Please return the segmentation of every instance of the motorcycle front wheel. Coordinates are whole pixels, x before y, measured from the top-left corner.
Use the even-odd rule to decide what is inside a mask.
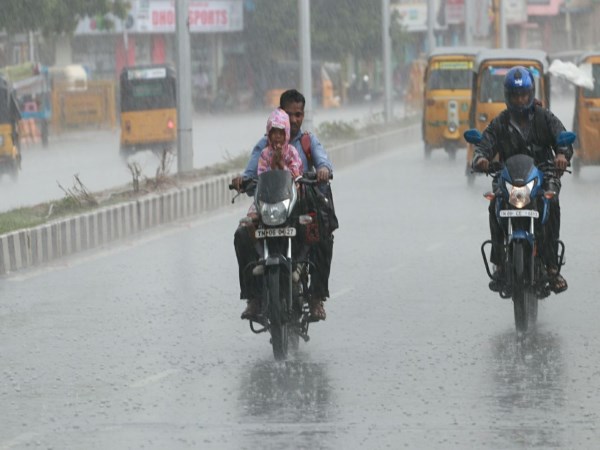
[[[512,246],[512,295],[514,310],[515,327],[518,332],[527,332],[529,328],[535,324],[537,320],[538,304],[537,296],[532,286],[527,282],[527,278],[525,272],[525,268],[528,267],[525,260],[525,251],[523,243],[519,242],[514,242]]]
[[[281,295],[280,286],[284,287],[286,283],[281,283],[281,271],[279,266],[272,266],[267,268],[266,285],[267,303],[269,306],[269,314],[271,341],[275,360],[283,360],[287,359],[288,351],[288,322],[285,317],[286,309],[283,303],[285,297]]]

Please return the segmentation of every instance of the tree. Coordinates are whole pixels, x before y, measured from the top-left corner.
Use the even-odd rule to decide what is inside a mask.
[[[275,7],[272,0],[254,0],[255,7],[252,12],[247,12],[245,18],[244,41],[248,50],[254,58],[261,60],[267,59],[275,55],[293,59],[297,53],[296,49],[298,40],[298,33],[297,0],[277,0]]]
[[[111,12],[117,17],[124,18],[130,6],[128,0],[2,0],[2,12],[0,16],[0,30],[4,29],[8,34],[14,34],[32,31],[40,31],[47,36],[65,33],[70,34],[74,31],[80,18],[97,14],[104,15]]]
[[[311,41],[312,51],[315,58],[338,60],[350,54],[360,58],[370,58],[381,54],[382,41],[381,34],[381,2],[374,0],[346,0],[342,3],[329,0],[311,0]],[[275,8],[272,0],[254,0],[255,8],[246,14],[245,43],[260,59],[274,54],[284,55],[290,59],[296,58],[298,43],[298,0],[279,0]],[[397,46],[405,38],[397,20],[391,19],[391,31],[394,42]]]

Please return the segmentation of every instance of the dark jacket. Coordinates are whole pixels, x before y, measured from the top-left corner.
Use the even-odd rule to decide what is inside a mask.
[[[560,132],[565,131],[563,124],[552,112],[536,104],[530,118],[531,129],[525,139],[521,133],[510,121],[510,111],[505,110],[492,120],[484,131],[481,142],[475,146],[472,164],[474,168],[479,159],[485,158],[491,161],[498,153],[501,162],[516,154],[525,154],[534,158],[536,164],[553,161],[555,154],[563,153],[569,162],[573,154],[572,146],[564,147],[557,147],[556,141]]]

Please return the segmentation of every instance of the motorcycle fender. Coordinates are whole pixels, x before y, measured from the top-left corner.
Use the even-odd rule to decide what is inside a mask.
[[[265,265],[268,266],[276,266],[283,262],[283,261],[280,260],[283,259],[279,256],[269,256],[266,260]]]
[[[534,239],[533,235],[531,235],[528,231],[522,230],[518,229],[520,230],[514,230],[512,235],[510,239],[510,242],[517,240],[526,241],[533,245]]]

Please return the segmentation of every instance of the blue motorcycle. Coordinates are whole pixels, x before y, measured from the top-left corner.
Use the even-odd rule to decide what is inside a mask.
[[[509,158],[504,163],[492,162],[488,174],[495,177],[494,190],[483,195],[490,201],[496,199],[496,217],[504,232],[504,270],[505,278],[499,293],[502,298],[513,298],[515,325],[518,332],[525,332],[537,322],[538,300],[546,297],[550,294],[549,279],[539,251],[540,245],[537,233],[547,222],[549,217],[550,201],[557,193],[551,190],[543,190],[544,174],[555,169],[551,162],[536,166],[532,157],[520,153]],[[562,147],[572,144],[576,138],[573,132],[562,132],[559,136],[557,144]],[[492,245],[492,240],[486,240],[480,247],[488,277],[493,278],[485,248]],[[464,137],[469,142],[475,144],[481,140],[481,133],[475,129],[465,131]],[[558,272],[564,263],[565,245],[560,239],[556,244],[558,251]]]

